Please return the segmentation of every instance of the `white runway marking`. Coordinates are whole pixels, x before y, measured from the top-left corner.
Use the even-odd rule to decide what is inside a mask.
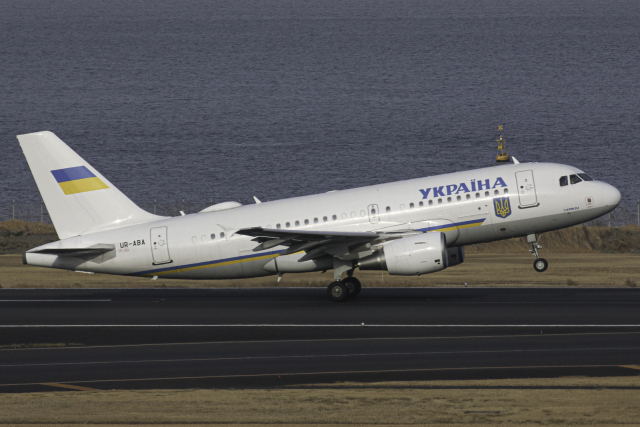
[[[595,364],[589,364],[587,365],[547,365],[515,366],[468,367],[442,368],[391,369],[383,370],[341,371],[294,372],[279,372],[248,374],[239,374],[196,376],[164,377],[142,378],[116,379],[104,379],[69,381],[63,381],[63,383],[71,383],[75,384],[88,383],[140,382],[145,381],[155,381],[201,379],[228,378],[283,377],[322,375],[367,374],[378,373],[395,373],[418,372],[449,371],[493,370],[526,369],[574,368],[602,368],[621,367],[621,365],[615,365],[605,364],[601,365]],[[43,383],[16,383],[12,384],[0,384],[0,387],[15,386],[40,385]]]
[[[42,299],[38,300],[30,299],[9,299],[7,300],[0,300],[0,302],[111,302],[111,299],[59,299],[55,300],[51,299]]]
[[[43,366],[88,365],[127,364],[152,363],[174,363],[197,362],[229,361],[240,360],[267,360],[290,359],[347,358],[381,357],[400,356],[456,355],[475,354],[507,354],[530,353],[569,352],[604,351],[640,350],[640,347],[594,347],[591,348],[536,349],[528,350],[515,349],[497,350],[441,351],[417,352],[364,353],[330,354],[295,355],[253,356],[229,357],[195,358],[165,359],[121,360],[111,361],[69,362],[38,363],[22,364],[2,364],[0,367],[20,367]],[[630,367],[635,365],[627,365],[623,367]],[[637,365],[634,369],[640,369]]]
[[[76,325],[72,324],[56,325],[44,325],[40,324],[30,325],[0,325],[0,328],[94,328],[118,327],[129,328],[231,328],[236,327],[245,328],[249,327],[264,328],[313,328],[320,327],[325,328],[329,327],[338,328],[542,328],[557,327],[580,328],[616,328],[620,327],[629,328],[640,328],[640,324],[503,324],[414,324],[373,324],[360,323],[356,324],[106,324]]]

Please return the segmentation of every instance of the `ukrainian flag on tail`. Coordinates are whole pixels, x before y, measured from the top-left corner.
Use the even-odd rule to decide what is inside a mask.
[[[68,195],[104,189],[109,188],[101,179],[97,177],[85,166],[80,166],[63,169],[53,170],[51,172],[66,196]]]

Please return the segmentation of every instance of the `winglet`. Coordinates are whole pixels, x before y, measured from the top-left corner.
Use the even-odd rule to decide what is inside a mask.
[[[520,163],[513,155],[512,157],[513,162],[514,164],[518,164]]]
[[[258,204],[263,203],[255,196],[253,196],[253,198],[257,205]]]

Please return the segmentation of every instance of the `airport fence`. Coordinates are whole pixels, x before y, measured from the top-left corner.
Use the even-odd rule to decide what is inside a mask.
[[[41,222],[51,224],[51,220],[44,203],[38,204],[23,204],[16,201],[11,201],[10,203],[0,204],[0,222],[14,219],[32,222]],[[610,213],[596,219],[587,222],[583,225],[590,226],[600,226],[609,227],[613,226],[640,225],[640,200],[637,205],[632,207],[626,206],[620,206]],[[191,203],[184,200],[173,204],[160,204],[154,203],[150,204],[140,205],[141,208],[151,213],[164,216],[180,216],[183,211],[185,214],[196,213],[213,204],[212,200],[205,203]]]

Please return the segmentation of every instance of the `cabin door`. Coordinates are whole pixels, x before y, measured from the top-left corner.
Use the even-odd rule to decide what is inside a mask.
[[[150,230],[150,237],[151,247],[154,265],[170,263],[172,262],[169,253],[167,234],[167,227],[157,227]]]
[[[523,171],[516,172],[516,178],[518,189],[519,201],[521,207],[533,207],[538,205],[536,192],[532,169]]]

